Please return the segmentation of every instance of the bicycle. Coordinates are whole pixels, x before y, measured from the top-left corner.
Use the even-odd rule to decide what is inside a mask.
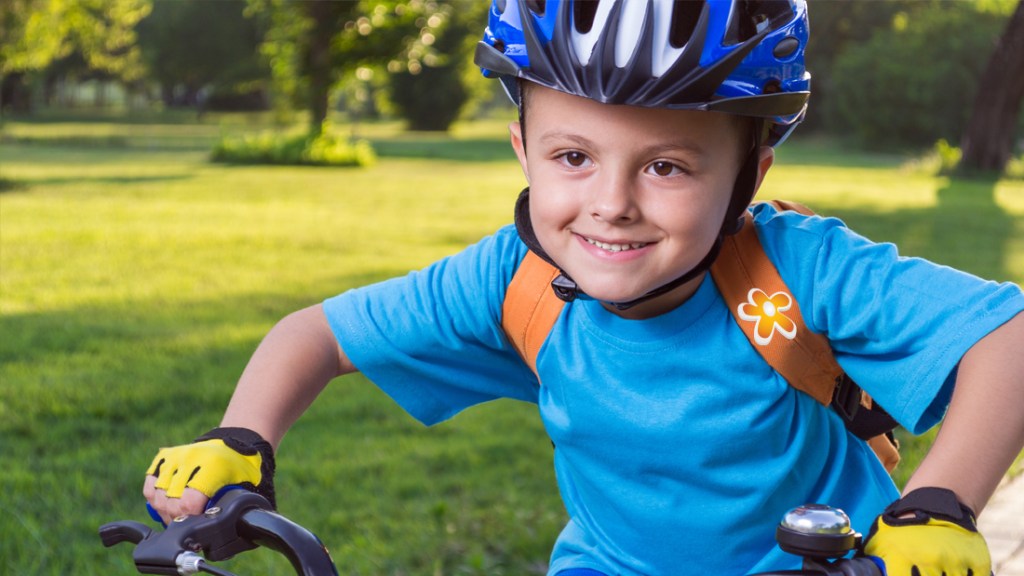
[[[230,559],[239,553],[261,546],[277,551],[288,559],[299,576],[338,576],[337,569],[326,547],[312,532],[273,510],[269,502],[261,496],[244,490],[231,490],[201,515],[176,518],[164,531],[157,531],[140,522],[125,520],[105,524],[98,530],[104,546],[110,547],[123,542],[134,543],[133,557],[138,573],[189,576],[203,572],[220,576],[236,576],[209,563]],[[842,511],[827,506],[812,504],[791,509],[777,526],[776,537],[781,549],[804,558],[803,569],[760,573],[754,576],[885,576],[884,570],[876,560],[862,556],[848,557],[849,553],[860,546],[861,536],[851,529],[849,519]]]

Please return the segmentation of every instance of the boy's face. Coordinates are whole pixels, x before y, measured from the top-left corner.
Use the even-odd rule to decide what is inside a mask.
[[[536,237],[549,256],[591,297],[608,302],[631,301],[675,279],[695,267],[710,250],[721,227],[746,147],[746,133],[737,119],[723,114],[610,105],[532,85],[527,96],[525,150],[518,122],[510,126],[512,142],[531,188],[530,214]],[[677,289],[619,313],[630,318],[651,317],[673,309],[695,292],[702,276]],[[772,148],[762,148],[758,184],[772,162]]]

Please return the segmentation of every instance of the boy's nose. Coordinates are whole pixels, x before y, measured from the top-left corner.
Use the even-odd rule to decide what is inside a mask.
[[[602,183],[591,191],[589,208],[591,216],[596,220],[616,224],[628,223],[637,220],[639,212],[635,196],[635,190],[632,184],[625,178],[612,178]]]

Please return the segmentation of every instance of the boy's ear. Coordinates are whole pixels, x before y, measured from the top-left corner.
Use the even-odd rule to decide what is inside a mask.
[[[766,175],[774,161],[774,148],[767,146],[761,146],[758,153],[758,173],[755,186],[755,196],[763,182]]]
[[[528,185],[530,181],[529,171],[521,127],[520,123],[516,121],[509,123],[510,141],[520,163]]]

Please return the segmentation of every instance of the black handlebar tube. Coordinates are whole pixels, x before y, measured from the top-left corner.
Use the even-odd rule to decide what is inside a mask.
[[[238,530],[241,537],[252,543],[278,551],[288,559],[298,574],[305,576],[316,576],[339,575],[326,547],[320,540],[311,532],[281,515],[269,510],[252,510],[241,517]]]

